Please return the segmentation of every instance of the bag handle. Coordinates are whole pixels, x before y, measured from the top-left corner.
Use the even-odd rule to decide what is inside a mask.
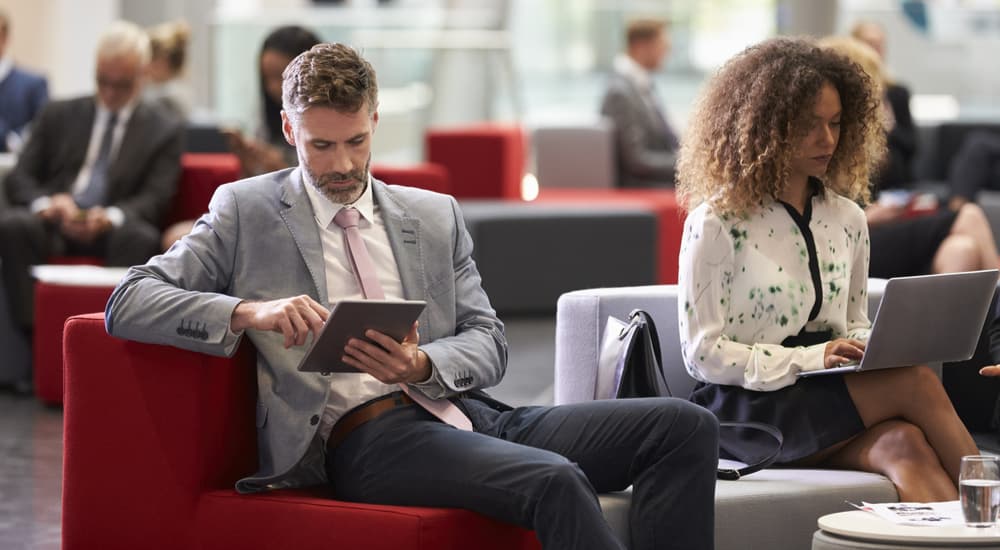
[[[719,421],[720,429],[725,428],[754,429],[768,434],[776,443],[769,454],[759,461],[740,468],[717,468],[717,478],[724,480],[738,480],[742,477],[751,474],[768,467],[776,461],[783,447],[783,434],[777,427],[765,423],[749,421],[743,422]],[[629,330],[635,327],[644,328],[648,331],[649,341],[651,342],[658,367],[662,364],[662,357],[658,335],[655,324],[648,312],[638,308],[631,311],[629,315],[629,325],[622,329],[619,338],[624,338]],[[663,385],[667,397],[672,397],[672,393],[664,378]],[[618,365],[620,370],[623,365]]]
[[[777,442],[771,453],[759,461],[741,468],[717,468],[717,478],[724,480],[738,480],[742,477],[766,468],[773,464],[780,454],[783,444],[783,435],[779,429],[772,425],[758,422],[719,422],[720,428],[731,428],[754,429],[768,434]]]

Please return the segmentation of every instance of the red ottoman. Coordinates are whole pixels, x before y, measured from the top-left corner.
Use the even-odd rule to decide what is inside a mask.
[[[43,402],[49,405],[57,406],[63,404],[63,362],[62,351],[63,325],[67,318],[77,314],[103,311],[117,281],[126,271],[122,268],[104,268],[93,266],[50,266],[35,266],[34,271],[39,278],[35,285],[34,301],[35,307],[35,325],[33,335],[33,374],[35,395]]]
[[[442,165],[447,169],[451,183],[452,193],[456,198],[500,198],[521,199],[521,182],[524,172],[527,140],[520,126],[485,123],[472,126],[429,130],[425,137],[425,149],[427,158],[430,162]]]

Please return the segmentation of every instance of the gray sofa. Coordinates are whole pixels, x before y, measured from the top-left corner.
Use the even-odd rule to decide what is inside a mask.
[[[895,502],[898,497],[893,485],[883,476],[863,472],[814,469],[781,469],[774,468],[761,471],[737,481],[718,481],[716,498],[716,550],[809,549],[819,516],[850,509],[844,501]],[[687,396],[694,383],[684,369],[679,350],[675,285],[660,285],[580,290],[563,294],[558,300],[556,325],[555,400],[557,404],[593,400],[599,348],[606,320],[609,314],[624,320],[634,308],[642,308],[651,314],[657,325],[667,379],[675,396]],[[619,533],[627,536],[627,513],[630,500],[629,492],[602,495],[601,502],[608,520]],[[869,286],[871,313],[876,309],[884,287],[884,281],[872,280]]]

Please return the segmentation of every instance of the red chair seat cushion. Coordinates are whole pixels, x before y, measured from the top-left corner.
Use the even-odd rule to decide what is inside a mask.
[[[202,548],[294,548],[298,550],[357,549],[376,550],[462,550],[473,548],[480,550],[529,549],[540,547],[533,532],[498,522],[465,510],[375,505],[344,502],[324,497],[321,490],[285,490],[253,495],[241,495],[232,490],[216,490],[203,493],[198,506],[197,519],[198,546]]]

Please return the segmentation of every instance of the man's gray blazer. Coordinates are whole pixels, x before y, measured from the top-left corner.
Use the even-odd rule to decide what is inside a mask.
[[[209,213],[200,218],[191,234],[146,265],[132,268],[116,289],[106,307],[107,332],[118,337],[174,346],[217,355],[233,354],[240,338],[229,330],[230,316],[240,300],[271,300],[306,294],[324,305],[337,298],[328,296],[319,231],[297,167],[220,186],[211,201]],[[441,397],[497,384],[505,373],[507,351],[503,328],[480,285],[480,276],[471,257],[472,244],[456,201],[452,197],[418,189],[387,185],[372,178],[374,200],[381,213],[399,271],[405,298],[427,300],[427,306],[419,319],[420,345],[435,366],[431,381],[415,386],[431,397]],[[240,492],[322,483],[325,479],[322,442],[316,433],[329,391],[329,379],[321,374],[296,371],[305,347],[284,348],[280,332],[246,331],[258,353],[258,472],[236,483]]]
[[[160,226],[174,196],[181,171],[180,159],[183,147],[183,122],[160,105],[139,101],[128,122],[117,153],[109,170],[106,206],[117,206],[124,212],[126,222],[137,217],[156,227]],[[33,124],[31,135],[6,181],[7,196],[12,206],[27,206],[38,197],[72,192],[72,186],[84,164],[96,114],[96,99],[92,96],[48,103]]]
[[[679,144],[676,136],[661,113],[655,110],[644,98],[643,94],[632,81],[616,71],[610,76],[609,84],[601,104],[601,114],[614,122],[616,135],[617,178],[619,187],[658,187],[673,186]]]

